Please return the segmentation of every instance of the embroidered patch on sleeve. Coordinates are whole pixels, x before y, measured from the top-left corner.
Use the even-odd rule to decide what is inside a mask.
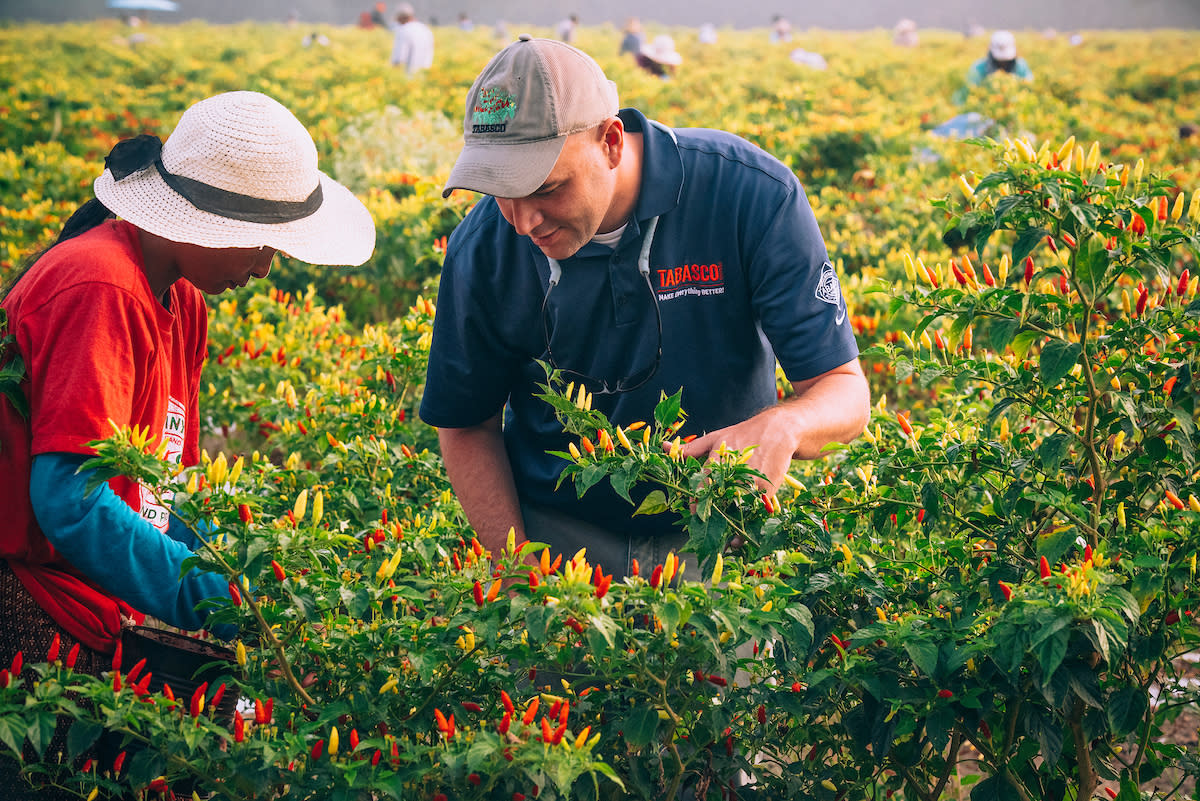
[[[840,326],[846,317],[846,308],[839,281],[831,263],[827,261],[823,265],[815,293],[816,298],[837,308],[836,324]]]

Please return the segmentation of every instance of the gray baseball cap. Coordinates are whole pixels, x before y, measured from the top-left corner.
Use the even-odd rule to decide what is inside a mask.
[[[464,124],[464,148],[450,174],[442,196],[447,196],[455,189],[466,189],[501,198],[522,198],[534,193],[551,173],[568,135],[589,129],[616,115],[619,109],[617,87],[588,54],[560,41],[523,35],[492,58],[474,82],[467,96]]]

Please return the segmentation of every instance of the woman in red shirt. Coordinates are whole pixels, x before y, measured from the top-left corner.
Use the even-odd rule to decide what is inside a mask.
[[[65,651],[80,643],[76,670],[98,673],[108,667],[123,626],[148,614],[180,629],[202,629],[207,613],[195,605],[226,592],[226,577],[193,569],[181,577],[181,565],[200,544],[188,528],[172,524],[169,511],[133,480],[116,479],[88,493],[80,466],[94,452],[87,445],[112,433],[108,421],[150,428],[166,442],[167,458],[190,465],[199,461],[199,381],[207,349],[206,294],[218,294],[268,275],[275,252],[314,264],[358,265],[369,259],[376,239],[371,216],[351,192],[318,170],[316,148],[303,125],[281,104],[261,93],[238,91],[206,98],[187,109],[165,144],[147,134],[117,143],[93,187],[95,195],[68,220],[57,241],[12,283],[0,303],[7,319],[5,359],[20,357],[25,371],[20,387],[26,409],[0,397],[0,607],[0,661],[7,665],[17,651],[43,655],[57,633]],[[3,776],[18,769],[11,757],[0,757],[0,786],[21,792]]]

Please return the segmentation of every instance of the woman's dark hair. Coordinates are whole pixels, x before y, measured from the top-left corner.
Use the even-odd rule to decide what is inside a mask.
[[[91,230],[115,215],[97,199],[93,197],[82,205],[68,218],[54,243],[28,257],[11,280],[6,283],[0,293],[0,298],[6,297],[21,278],[48,250],[57,245]]]

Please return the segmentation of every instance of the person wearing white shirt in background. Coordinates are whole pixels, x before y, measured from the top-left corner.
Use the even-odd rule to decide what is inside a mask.
[[[398,5],[396,17],[397,24],[394,30],[394,41],[390,64],[397,66],[403,65],[409,75],[431,67],[434,59],[434,38],[432,30],[426,25],[416,19],[413,6],[407,3]]]

